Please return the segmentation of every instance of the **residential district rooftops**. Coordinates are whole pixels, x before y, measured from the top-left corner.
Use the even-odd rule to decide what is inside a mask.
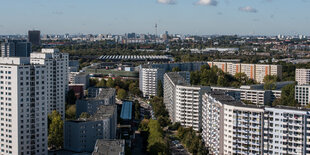
[[[117,107],[115,106],[117,105],[103,105],[99,106],[96,112],[97,113],[95,113],[88,118],[80,118],[76,120],[73,121],[76,122],[82,122],[93,121],[97,121],[104,120],[108,118],[112,118],[111,117],[114,113],[115,112]]]
[[[185,80],[183,76],[179,75],[183,73],[181,72],[169,72],[167,73],[166,73],[170,79],[175,85],[179,85],[190,86],[190,84]]]
[[[132,102],[128,101],[124,101],[122,105],[121,113],[120,117],[125,120],[131,120],[132,118]]]
[[[93,99],[98,100],[102,100],[107,98],[111,98],[110,97],[115,95],[115,89],[113,88],[97,88],[91,87],[93,88],[89,88],[88,91],[88,96],[87,100]]]
[[[308,112],[308,110],[310,115],[310,109],[304,107],[300,107],[284,106],[280,105],[273,107],[262,105],[246,104],[241,101],[237,101],[232,97],[227,94],[226,95],[224,91],[213,91],[208,93],[206,93],[222,103],[223,104],[237,106],[241,107],[254,108],[261,108],[259,109],[268,108],[275,108],[279,109],[294,110],[304,111]]]
[[[98,139],[96,142],[94,151],[93,151],[92,155],[124,155],[125,144],[125,140],[120,139],[110,140]]]

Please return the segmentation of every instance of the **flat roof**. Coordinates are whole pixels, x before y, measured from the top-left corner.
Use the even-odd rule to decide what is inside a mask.
[[[121,112],[120,118],[121,117],[123,119],[127,120],[131,120],[132,118],[132,104],[134,104],[130,101],[123,101]]]

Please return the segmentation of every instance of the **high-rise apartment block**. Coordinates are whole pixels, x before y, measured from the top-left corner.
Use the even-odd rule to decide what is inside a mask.
[[[4,57],[29,57],[32,50],[31,43],[24,40],[6,40],[5,42],[1,43],[1,56]]]
[[[41,44],[41,40],[40,31],[36,30],[31,30],[29,31],[28,32],[28,41],[32,43],[32,45],[40,46],[39,45]]]
[[[45,65],[37,64],[31,64],[29,58],[22,58],[2,57],[0,60],[0,91],[1,89],[0,98],[0,155],[28,155],[32,154],[41,155],[47,155],[47,137],[48,133],[47,130],[47,107],[48,103],[47,91],[49,88],[47,83],[48,73]]]
[[[164,103],[169,113],[172,122],[179,122],[183,125],[189,127],[194,127],[192,128],[197,131],[201,128],[202,110],[201,112],[202,106],[202,95],[206,92],[210,91],[210,87],[197,86],[193,86],[189,84],[189,72],[169,72],[164,75]]]
[[[310,85],[296,85],[295,88],[295,98],[298,102],[300,104],[303,106],[305,106],[309,104],[310,102]]]
[[[295,81],[296,81],[298,85],[309,85],[310,83],[310,69],[296,69],[295,76]]]
[[[211,67],[215,66],[222,70],[226,73],[228,73],[234,76],[238,73],[244,73],[250,78],[258,82],[263,83],[263,80],[266,75],[274,75],[281,79],[282,77],[282,66],[278,65],[254,64],[245,64],[229,62],[192,62],[188,63],[174,63],[156,64],[152,64],[141,66],[139,72],[140,77],[139,78],[140,83],[139,87],[142,92],[144,97],[153,96],[157,96],[158,81],[161,80],[162,82],[164,73],[167,72],[172,71],[173,68],[177,68],[181,71],[195,71],[200,69],[202,65],[208,65]]]
[[[45,81],[47,84],[48,89],[46,90],[48,101],[47,100],[48,107],[47,108],[48,113],[50,113],[54,110],[58,111],[61,115],[63,119],[65,115],[65,99],[66,93],[68,90],[68,69],[69,55],[66,53],[62,53],[57,49],[42,49],[42,51],[41,52],[31,53],[30,59],[32,64],[41,64],[46,66],[46,77]]]
[[[200,70],[201,66],[208,63],[204,62],[191,62],[189,63],[173,63],[157,64],[153,64],[140,66],[139,73],[139,87],[142,92],[144,97],[155,96],[157,95],[157,92],[159,80],[163,83],[163,77],[165,72],[172,71],[173,68],[177,68],[181,71],[191,71]]]
[[[293,154],[309,154],[310,152],[308,142],[310,139],[310,129],[307,127],[310,120],[310,114],[308,110],[299,108],[289,107],[271,107],[251,105],[247,105],[239,101],[235,101],[232,97],[226,95],[222,92],[214,91],[203,95],[202,122],[202,137],[211,154]]]
[[[163,82],[163,78],[164,70],[159,68],[141,68],[139,72],[139,87],[142,92],[144,97],[156,96],[157,94],[158,85],[159,81]]]
[[[236,88],[218,87],[212,87],[210,88],[214,91],[234,92],[236,92],[240,94],[239,96],[235,96],[233,97],[237,100],[242,100],[249,101],[254,104],[262,105],[266,104],[270,104],[276,99],[281,97],[281,90],[266,90],[248,89]]]

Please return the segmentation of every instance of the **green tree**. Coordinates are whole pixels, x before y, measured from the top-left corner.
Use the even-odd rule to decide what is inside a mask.
[[[282,88],[281,98],[282,104],[282,105],[291,106],[298,106],[298,103],[296,99],[295,101],[295,84],[292,84],[288,85]]]
[[[126,90],[122,89],[118,89],[117,93],[117,97],[119,100],[123,100],[127,98],[127,94]]]
[[[96,86],[99,81],[98,80],[98,79],[91,78],[90,77],[89,82],[90,87]]]
[[[181,71],[179,67],[173,67],[172,70],[172,72],[177,72]]]
[[[272,90],[276,89],[276,83],[278,79],[277,76],[273,75],[266,75],[264,78],[263,83],[264,81],[264,89],[267,90]]]
[[[66,111],[66,119],[71,120],[71,119],[75,119],[76,115],[76,105],[75,104],[73,105],[68,105],[68,107]]]
[[[90,115],[86,112],[82,112],[79,117],[79,118],[84,119],[86,119],[90,117]]]
[[[56,111],[54,110],[48,117],[51,123],[50,122],[49,129],[48,142],[48,146],[55,149],[59,149],[62,148],[63,144],[63,126],[64,124],[60,114]]]
[[[238,81],[240,86],[241,85],[247,84],[248,78],[246,74],[241,72],[240,73],[236,73],[235,76],[235,77]]]
[[[106,85],[106,80],[105,79],[101,79],[100,82],[99,81],[96,85],[96,87],[105,87]]]
[[[75,93],[73,89],[70,89],[67,94],[66,101],[67,99],[66,103],[69,105],[71,105],[75,104],[77,97],[76,99]]]
[[[138,83],[134,82],[135,83],[131,83],[129,84],[129,88],[128,88],[130,93],[137,96],[141,95],[141,92],[139,88],[138,87]]]
[[[163,85],[161,80],[158,80],[157,96],[159,97],[163,97]]]
[[[167,154],[167,144],[165,143],[162,129],[158,121],[156,120],[150,120],[150,122],[148,124],[149,132],[148,143],[148,147],[147,147],[149,154],[154,155],[163,154]]]
[[[109,77],[106,83],[106,86],[112,88],[116,87],[115,86],[114,80],[110,77]]]

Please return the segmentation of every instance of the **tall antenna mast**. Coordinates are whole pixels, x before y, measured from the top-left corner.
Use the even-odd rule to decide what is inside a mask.
[[[155,43],[157,43],[157,23],[155,23]]]

